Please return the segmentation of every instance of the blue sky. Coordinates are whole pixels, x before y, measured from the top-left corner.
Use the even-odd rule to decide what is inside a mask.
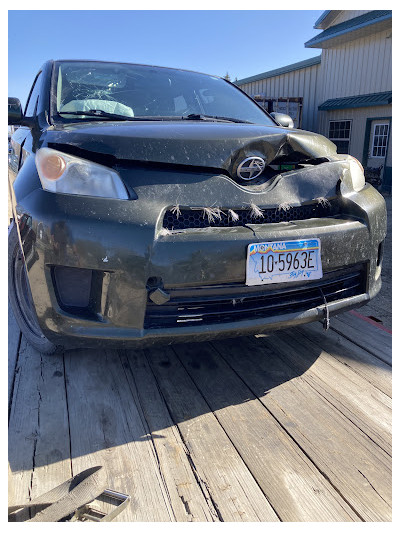
[[[304,48],[304,43],[319,32],[312,27],[322,11],[313,10],[291,11],[93,11],[9,11],[8,55],[9,61],[9,96],[15,96],[25,103],[32,82],[41,65],[48,59],[99,59],[141,63],[190,69],[223,76],[228,71],[232,79],[250,76],[318,55],[321,50]]]

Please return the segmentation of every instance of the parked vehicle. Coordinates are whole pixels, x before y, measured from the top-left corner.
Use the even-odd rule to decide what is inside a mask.
[[[322,319],[329,325],[329,315],[367,303],[379,291],[384,237],[386,233],[385,201],[365,180],[361,164],[351,156],[337,155],[335,145],[321,135],[294,129],[290,117],[269,114],[237,87],[222,78],[183,70],[133,64],[77,61],[47,61],[36,77],[23,114],[19,100],[9,97],[9,124],[20,126],[13,136],[9,164],[14,222],[9,234],[9,291],[11,304],[21,330],[32,345],[43,352],[53,353],[57,346],[139,346],[260,333]]]

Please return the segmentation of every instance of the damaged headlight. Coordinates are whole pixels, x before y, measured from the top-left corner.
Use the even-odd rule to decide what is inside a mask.
[[[68,194],[110,198],[127,199],[128,195],[126,189],[117,172],[107,167],[45,147],[39,149],[36,153],[35,162],[39,176],[43,189],[53,192]]]
[[[348,168],[345,168],[343,174],[342,183],[344,187],[344,192],[356,191],[357,192],[363,189],[365,185],[365,178],[363,166],[361,164],[354,156],[347,155],[345,159],[348,165]]]

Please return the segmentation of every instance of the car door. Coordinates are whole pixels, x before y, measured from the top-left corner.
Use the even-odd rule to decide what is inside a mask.
[[[23,146],[27,138],[31,134],[29,126],[20,126],[15,131],[11,138],[9,157],[9,171],[14,179],[20,168],[23,163],[22,152],[23,154]],[[42,70],[40,71],[35,78],[34,82],[30,91],[26,105],[24,115],[26,117],[32,117],[36,115],[37,108],[40,91]]]
[[[29,132],[29,128],[22,126],[15,128],[10,141],[8,162],[9,166],[9,174],[12,182],[18,172],[21,153],[21,148],[26,137]]]
[[[12,218],[12,206],[15,206],[15,199],[13,196],[13,185],[19,171],[28,153],[24,145],[31,146],[32,144],[32,136],[30,128],[26,126],[20,126],[15,129],[10,141],[8,163],[9,195],[9,217]],[[36,115],[37,106],[40,92],[42,71],[40,71],[36,76],[28,97],[24,115],[26,117],[32,117]]]

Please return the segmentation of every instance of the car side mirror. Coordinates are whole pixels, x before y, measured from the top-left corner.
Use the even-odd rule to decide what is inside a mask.
[[[292,119],[289,115],[284,114],[275,112],[270,113],[270,115],[274,118],[276,122],[278,122],[281,126],[289,128],[294,128],[294,123]]]
[[[21,125],[24,117],[23,116],[22,107],[20,102],[18,98],[8,97],[8,125]]]

